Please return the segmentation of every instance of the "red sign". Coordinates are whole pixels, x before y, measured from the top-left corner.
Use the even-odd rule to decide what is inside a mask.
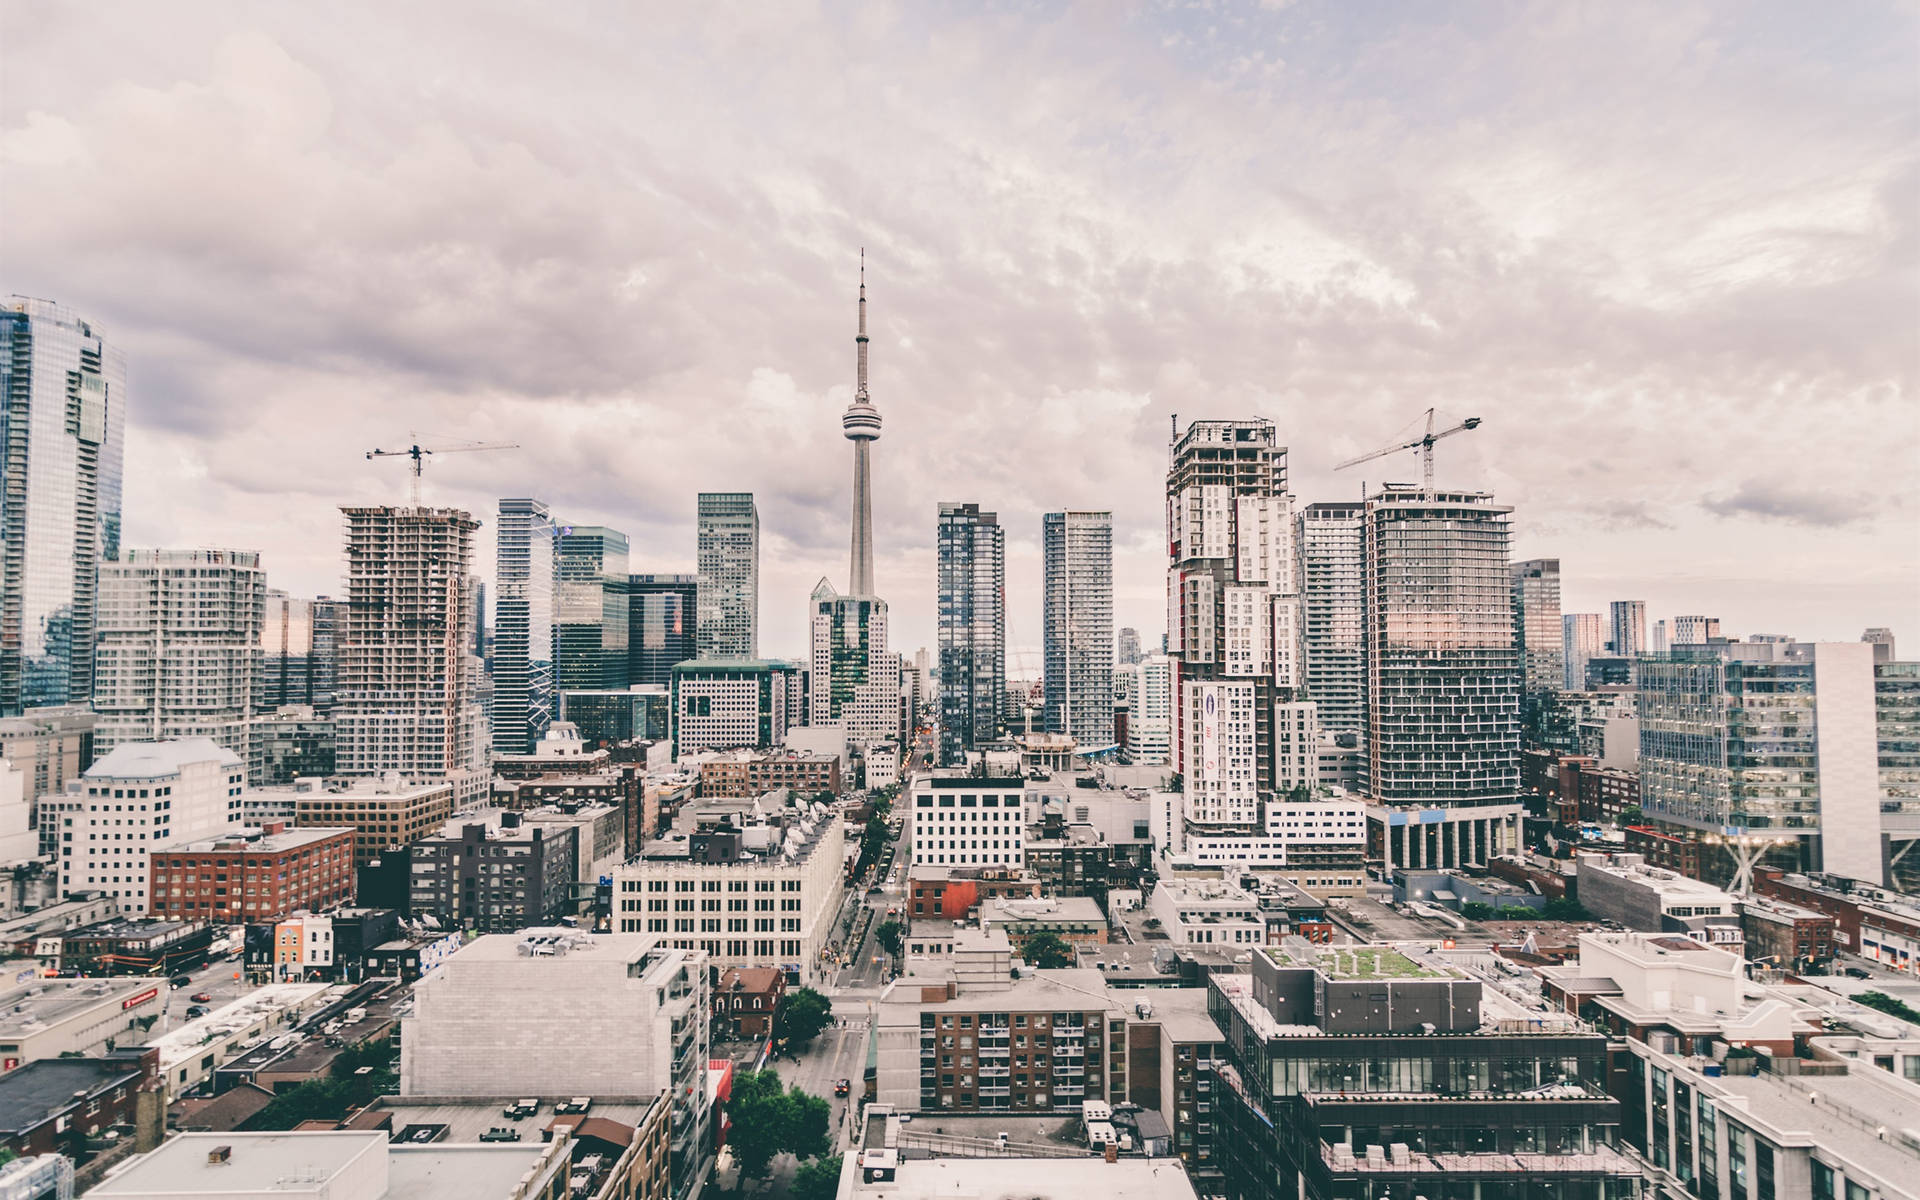
[[[158,994],[158,987],[147,989],[124,1000],[122,1004],[123,1011],[137,1006],[155,998]]]

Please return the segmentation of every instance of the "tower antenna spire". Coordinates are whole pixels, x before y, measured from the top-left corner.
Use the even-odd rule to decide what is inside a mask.
[[[858,303],[858,330],[856,338],[857,353],[856,402],[866,400],[868,396],[868,349],[867,316],[864,276],[864,246],[860,251]]]
[[[882,421],[878,412],[871,402],[868,389],[868,350],[867,313],[864,278],[864,251],[861,247],[858,313],[856,393],[842,419],[844,436],[855,443],[850,588],[853,595],[871,596],[874,592],[870,460],[870,444],[880,437]]]

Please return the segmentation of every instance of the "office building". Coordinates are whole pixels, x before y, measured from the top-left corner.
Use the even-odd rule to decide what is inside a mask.
[[[1133,764],[1158,765],[1171,762],[1175,662],[1166,655],[1157,653],[1143,658],[1137,665],[1138,682],[1129,714],[1126,745],[1127,757]]]
[[[1920,662],[1880,662],[1880,646],[1873,646],[1874,680],[1879,765],[1880,825],[1886,869],[1877,884],[1920,894],[1920,857],[1911,852],[1920,840]]]
[[[332,709],[336,662],[337,603],[327,597],[299,598],[269,587],[265,594],[260,676],[254,690],[254,713],[267,714],[289,705],[307,706],[324,718]]]
[[[1667,652],[1674,643],[1667,620],[1659,619],[1654,622],[1651,629],[1650,642],[1650,649],[1653,654],[1660,654]]]
[[[1562,615],[1560,611],[1560,561],[1556,559],[1532,559],[1511,564],[1510,569],[1515,638],[1520,651],[1523,689],[1531,694],[1563,690],[1564,675]]]
[[[822,961],[844,898],[846,866],[844,823],[837,811],[810,798],[778,792],[754,799],[703,800],[684,806],[670,834],[648,843],[637,857],[614,871],[614,920],[621,933],[647,933],[665,945],[700,951],[715,966],[779,966],[815,985],[826,979],[829,965]]]
[[[274,822],[259,828],[243,827],[224,834],[154,849],[151,855],[152,898],[149,910],[157,917],[225,924],[277,921],[299,910],[320,912],[351,903],[354,895],[353,828],[293,828]]]
[[[1633,657],[1647,651],[1645,601],[1626,600],[1610,602],[1607,649],[1616,657]]]
[[[1331,734],[1360,734],[1365,728],[1364,560],[1365,556],[1364,504],[1360,502],[1311,503],[1300,512],[1296,529],[1305,693],[1316,704],[1321,728]]]
[[[124,744],[98,758],[80,778],[69,781],[58,810],[61,895],[103,891],[113,895],[124,914],[150,913],[149,870],[152,850],[229,832],[240,822],[245,764],[237,754],[203,737],[173,741]],[[49,806],[43,801],[43,821]]]
[[[670,682],[672,667],[698,657],[698,576],[681,574],[633,574],[628,577],[628,685],[665,688]]]
[[[1121,627],[1116,637],[1116,665],[1129,665],[1139,663],[1143,658],[1140,639],[1137,629],[1130,627]]]
[[[1646,933],[1674,933],[1702,943],[1738,952],[1744,940],[1737,899],[1717,887],[1647,863],[1638,854],[1579,852],[1577,857],[1577,888],[1580,902],[1595,918],[1616,922],[1624,928]]]
[[[759,518],[751,493],[699,493],[697,517],[697,647],[699,658],[753,658],[757,656]]]
[[[471,652],[475,615],[470,587],[472,540],[479,523],[459,509],[346,507],[347,592],[340,632],[335,718],[338,735],[337,765],[341,775],[377,777],[392,773],[419,779],[457,779],[462,800],[484,791],[483,717],[476,695],[480,662]]]
[[[98,564],[119,558],[127,371],[122,353],[75,313],[50,301],[15,297],[0,302],[0,402],[4,402],[9,436],[3,470],[7,499],[0,521],[0,543],[8,549],[0,568],[0,716],[18,716],[27,708],[85,703],[92,697]]]
[[[1696,839],[1716,843],[1727,852],[1702,857],[1709,879],[1745,893],[1755,864],[1763,862],[1789,870],[1820,869],[1880,884],[1887,878],[1890,853],[1883,823],[1877,682],[1870,644],[1818,643],[1809,656],[1786,662],[1745,656],[1772,646],[1747,644],[1678,647],[1665,659],[1642,657],[1634,667],[1639,709],[1642,808],[1662,828],[1690,830]],[[1896,691],[1886,697],[1891,727],[1898,725]],[[1898,807],[1884,817],[1904,820]]]
[[[1046,731],[1073,737],[1083,753],[1095,753],[1115,745],[1112,707],[1113,631],[1112,514],[1105,512],[1071,510],[1046,514],[1043,519],[1043,657]]]
[[[1000,707],[1005,685],[1005,565],[1004,532],[993,512],[982,512],[977,504],[940,504],[936,548],[937,560],[938,679],[941,763],[952,766],[962,761],[966,752],[996,739],[1001,732]]]
[[[1719,618],[1700,615],[1683,615],[1674,618],[1671,646],[1705,645],[1721,637]]]
[[[252,752],[249,777],[253,787],[264,788],[285,787],[304,777],[319,777],[333,774],[336,768],[337,737],[334,722],[329,718],[318,717],[309,706],[289,705],[269,715],[254,717],[251,728]]]
[[[669,704],[674,757],[701,751],[746,748],[768,749],[783,744],[787,731],[788,692],[797,685],[797,671],[787,664],[761,660],[703,658],[674,666]]]
[[[1891,630],[1883,627],[1873,627],[1866,630],[1863,634],[1861,640],[1874,646],[1873,660],[1876,665],[1890,663],[1897,660],[1895,637]]]
[[[493,694],[491,716],[491,746],[496,753],[526,753],[556,717],[554,666],[556,527],[546,502],[532,498],[503,498],[499,503],[496,530],[495,632],[492,659]]]
[[[408,848],[410,868],[409,915],[433,917],[443,927],[494,933],[550,924],[574,914],[573,895],[579,849],[577,828],[562,824],[552,826],[523,820],[521,812],[485,809],[452,817],[442,832],[419,839]]]
[[[1379,491],[1367,501],[1368,726],[1364,742],[1374,839],[1389,868],[1481,865],[1520,846],[1519,764],[1521,671],[1515,642],[1508,558],[1509,508],[1495,505],[1486,493],[1395,489]]]
[[[897,741],[901,729],[900,680],[897,656],[888,652],[887,604],[876,596],[840,595],[824,577],[816,586],[810,599],[811,668],[808,679],[809,725],[841,724],[849,741],[857,745]]]
[[[368,866],[384,851],[401,848],[440,830],[455,808],[454,785],[442,780],[364,779],[301,779],[293,788],[297,826],[304,828],[350,828],[354,830],[354,867]]]
[[[225,550],[132,550],[119,561],[101,564],[98,579],[98,639],[94,677],[95,743],[101,754],[123,744],[205,737],[251,762],[250,722],[255,712],[254,689],[260,669],[266,581],[256,552]]]
[[[1564,690],[1574,692],[1586,690],[1587,666],[1589,660],[1602,656],[1605,650],[1602,615],[1595,613],[1575,613],[1562,616],[1562,642],[1565,673]]]
[[[1123,1139],[1133,1151],[1091,1168],[1089,1160],[1057,1143],[998,1139],[989,1116],[964,1136],[935,1148],[914,1144],[910,1113],[900,1113],[891,1104],[871,1104],[860,1114],[853,1155],[838,1195],[844,1200],[931,1200],[944,1196],[1080,1196],[1094,1180],[1104,1200],[1194,1200],[1199,1193],[1181,1166],[1168,1157],[1167,1125],[1158,1113],[1123,1109],[1106,1113],[1108,1121],[1094,1121],[1095,1145],[1105,1145],[1108,1134]],[[991,1157],[976,1157],[970,1141],[992,1135],[997,1140]]]
[[[1619,1146],[1623,1106],[1608,1094],[1608,1040],[1570,1017],[1545,1015],[1441,960],[1410,956],[1390,947],[1317,948],[1296,944],[1250,949],[1251,973],[1208,976],[1210,1014],[1223,1033],[1222,1048],[1201,1094],[1215,1111],[1225,1195],[1262,1200],[1328,1200],[1380,1196],[1525,1196],[1569,1200],[1629,1200],[1642,1194],[1641,1169]]]
[[[139,978],[105,979],[45,979],[30,973],[25,980],[17,979],[0,991],[0,1072],[10,1072],[28,1063],[49,1059],[96,1056],[107,1052],[118,1042],[137,1045],[163,1008],[160,989],[151,981]]]
[[[23,785],[34,806],[31,824],[39,833],[39,855],[52,857],[58,854],[58,822],[41,819],[42,797],[57,801],[69,779],[75,778],[93,762],[96,717],[88,708],[76,705],[37,709],[30,715],[0,718],[0,757],[11,763],[23,775]]]
[[[702,761],[699,766],[700,796],[705,799],[726,797],[743,798],[759,797],[777,789],[787,790],[805,798],[838,797],[844,787],[840,756],[790,749],[767,752],[735,751]]]
[[[1019,868],[1025,865],[1024,781],[1020,777],[989,778],[945,772],[917,775],[911,787],[908,836],[912,847],[912,866],[994,866]]]
[[[558,690],[615,689],[628,686],[628,539],[624,533],[598,526],[562,526],[555,545],[554,658],[555,685]]]
[[[561,719],[577,726],[583,740],[592,745],[606,747],[635,740],[666,741],[670,738],[671,723],[669,714],[671,671],[667,683],[659,685],[634,685],[627,689],[615,691],[568,691],[560,694]]]

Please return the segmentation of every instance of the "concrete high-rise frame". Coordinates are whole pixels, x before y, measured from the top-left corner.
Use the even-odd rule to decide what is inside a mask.
[[[1043,515],[1043,627],[1044,713],[1047,732],[1072,735],[1084,751],[1100,750],[1114,746],[1113,699],[1113,621],[1112,514],[1106,511],[1068,510]]]
[[[476,698],[480,660],[472,653],[474,614],[470,578],[474,535],[479,525],[466,511],[423,507],[345,507],[347,574],[336,693],[337,769],[342,775],[453,779],[457,804],[484,792],[483,714]]]
[[[760,524],[752,493],[699,493],[697,517],[698,623],[698,656],[702,658],[757,658],[758,581]]]
[[[966,751],[997,738],[1001,728],[1000,713],[1005,687],[1005,535],[995,513],[982,511],[977,504],[941,503],[938,511],[937,562],[938,680],[941,760],[944,765],[959,765]]]
[[[1374,838],[1389,868],[1479,865],[1519,847],[1520,660],[1515,643],[1508,553],[1510,508],[1495,505],[1486,493],[1392,489],[1379,492],[1367,500],[1367,785]]]
[[[496,535],[495,639],[493,657],[492,749],[499,754],[529,754],[555,718],[557,702],[554,673],[554,605],[556,528],[547,503],[535,498],[503,498],[499,503]]]
[[[1560,559],[1542,558],[1512,563],[1510,569],[1515,638],[1520,650],[1524,689],[1531,694],[1562,690],[1565,678],[1561,613]]]
[[[18,715],[27,708],[85,702],[92,696],[99,563],[119,558],[126,393],[125,358],[88,323],[62,305],[16,296],[0,304],[0,470],[5,482],[0,508],[0,716]]]

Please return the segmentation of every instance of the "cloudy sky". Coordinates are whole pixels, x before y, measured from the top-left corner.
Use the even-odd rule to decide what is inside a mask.
[[[850,452],[837,423],[851,393],[857,248],[868,248],[874,393],[887,425],[874,454],[880,581],[902,650],[932,639],[932,525],[939,500],[979,501],[1008,525],[1010,640],[1038,645],[1040,513],[1065,506],[1115,510],[1118,624],[1163,628],[1161,486],[1170,418],[1267,415],[1280,425],[1303,503],[1418,474],[1410,455],[1335,475],[1334,463],[1389,441],[1429,406],[1486,423],[1440,448],[1440,483],[1487,488],[1515,508],[1515,556],[1560,556],[1569,612],[1644,597],[1653,616],[1710,612],[1734,631],[1849,639],[1886,624],[1920,647],[1920,236],[1920,20],[1911,4],[1215,4],[906,5],[14,3],[0,5],[0,290],[60,299],[94,321],[130,355],[127,543],[259,547],[276,585],[307,593],[339,590],[339,505],[403,498],[404,468],[362,452],[425,435],[521,443],[518,451],[452,456],[429,467],[428,498],[484,515],[499,495],[540,494],[574,523],[609,523],[633,537],[635,570],[691,570],[696,491],[752,489],[764,524],[762,651],[798,653],[810,585],[846,579]]]

